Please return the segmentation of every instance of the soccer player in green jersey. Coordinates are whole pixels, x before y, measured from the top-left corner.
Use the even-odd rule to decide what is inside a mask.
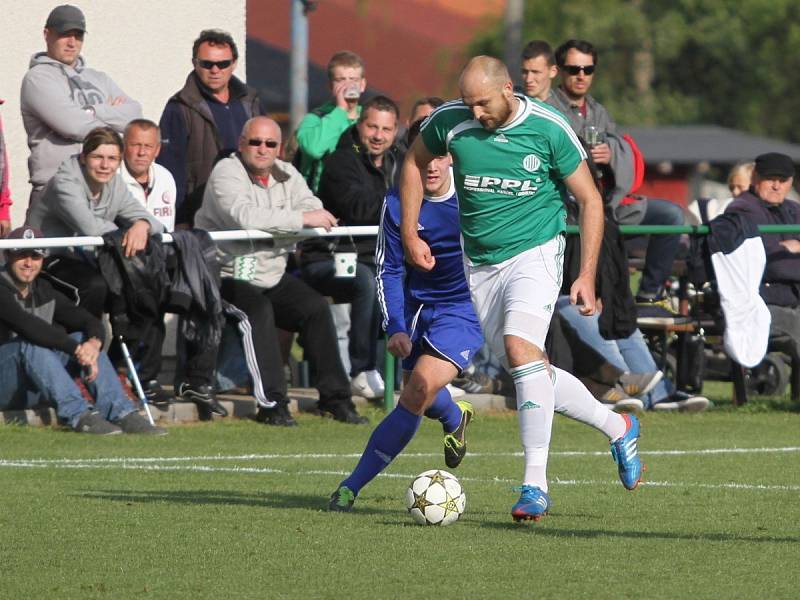
[[[540,519],[550,509],[546,471],[553,415],[556,411],[597,428],[608,437],[622,484],[633,490],[640,480],[642,468],[637,449],[640,425],[634,416],[616,414],[597,401],[573,375],[548,364],[543,346],[561,284],[566,214],[561,197],[568,188],[580,205],[581,271],[571,288],[571,302],[581,305],[582,315],[596,314],[595,276],[603,229],[603,204],[587,167],[585,152],[563,115],[539,102],[514,93],[508,70],[500,60],[480,55],[470,60],[460,77],[461,100],[447,103],[431,114],[406,156],[401,182],[402,221],[401,232],[408,262],[417,269],[430,270],[436,261],[416,230],[423,192],[420,173],[433,157],[451,153],[458,197],[467,275],[472,299],[487,342],[509,370],[515,382],[520,434],[526,460],[520,498],[511,510],[514,520]]]

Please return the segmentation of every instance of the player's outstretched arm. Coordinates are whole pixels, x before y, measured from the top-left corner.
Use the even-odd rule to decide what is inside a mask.
[[[419,135],[406,154],[401,175],[400,186],[401,212],[401,236],[407,260],[414,267],[422,270],[429,271],[434,267],[435,260],[427,243],[420,238],[417,232],[418,219],[423,196],[422,174],[427,165],[434,157],[426,148]]]
[[[581,304],[580,313],[587,316],[595,314],[597,307],[595,295],[595,285],[597,265],[603,236],[604,220],[602,199],[589,171],[586,161],[582,161],[576,170],[569,176],[565,180],[566,185],[579,203],[580,211],[581,260],[579,275],[571,286],[570,297],[572,304]]]

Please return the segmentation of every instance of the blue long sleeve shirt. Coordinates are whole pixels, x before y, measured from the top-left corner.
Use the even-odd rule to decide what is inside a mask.
[[[387,193],[383,204],[376,250],[377,282],[378,299],[383,318],[383,328],[389,336],[399,332],[409,333],[407,329],[407,315],[413,315],[421,305],[441,303],[471,302],[464,270],[458,214],[458,201],[453,184],[444,196],[436,198],[425,196],[421,205],[418,226],[419,236],[429,245],[436,262],[434,268],[428,272],[414,269],[405,263],[400,231],[400,221],[401,209],[398,189],[394,188]]]

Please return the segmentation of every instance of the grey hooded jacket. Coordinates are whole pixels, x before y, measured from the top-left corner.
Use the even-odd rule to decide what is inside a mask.
[[[63,161],[80,151],[81,143],[89,131],[99,126],[109,126],[121,133],[129,121],[142,116],[141,105],[129,97],[105,73],[85,67],[83,57],[78,57],[74,66],[68,66],[50,57],[43,51],[32,56],[28,71],[23,79],[21,90],[21,111],[31,153],[28,162],[31,183],[37,188],[44,186],[57,170]],[[120,97],[124,98],[124,102],[112,106],[111,100]]]
[[[77,155],[64,162],[48,184],[40,201],[30,208],[28,218],[28,225],[39,229],[48,237],[99,236],[120,228],[127,228],[138,220],[147,220],[151,227],[151,234],[164,232],[164,226],[137,200],[131,194],[122,178],[118,173],[104,186],[99,198],[94,201]],[[63,253],[66,249],[56,251]]]

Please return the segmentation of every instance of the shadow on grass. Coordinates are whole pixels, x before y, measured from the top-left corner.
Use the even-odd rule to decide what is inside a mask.
[[[726,542],[787,543],[800,543],[800,538],[796,537],[760,536],[755,536],[720,533],[686,533],[647,531],[638,531],[590,529],[553,529],[550,523],[544,524],[504,522],[481,522],[480,527],[498,529],[527,531],[535,528],[535,535],[548,536],[558,538],[584,538],[588,539],[601,538],[617,538],[651,540],[676,540]]]
[[[246,506],[282,509],[317,510],[327,510],[328,498],[314,495],[275,493],[251,494],[225,490],[159,491],[99,490],[83,492],[80,496],[88,499],[121,502],[129,504],[167,503],[195,505]],[[391,511],[359,506],[358,513],[384,515]]]

